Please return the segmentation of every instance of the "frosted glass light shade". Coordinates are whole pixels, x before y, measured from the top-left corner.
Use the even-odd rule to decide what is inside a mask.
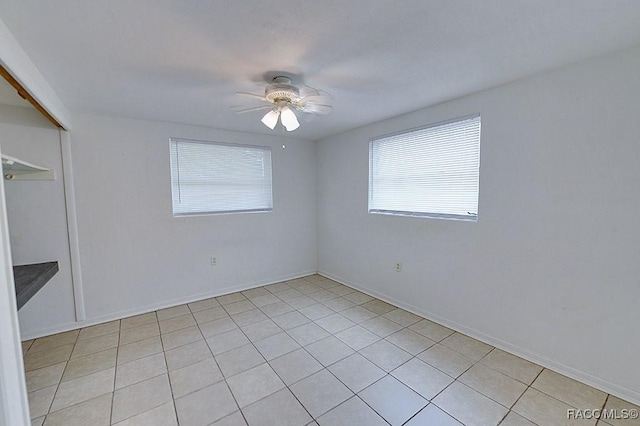
[[[264,124],[268,127],[273,130],[275,127],[277,123],[279,115],[279,112],[275,110],[271,110],[266,114],[264,116],[261,120],[263,124]]]
[[[295,114],[288,106],[284,106],[281,110],[281,121],[287,131],[292,131],[298,128],[300,125]]]

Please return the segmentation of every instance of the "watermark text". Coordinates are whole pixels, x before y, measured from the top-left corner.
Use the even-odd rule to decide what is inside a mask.
[[[567,419],[583,419],[620,420],[639,419],[639,413],[637,409],[579,409],[571,408],[567,410]]]

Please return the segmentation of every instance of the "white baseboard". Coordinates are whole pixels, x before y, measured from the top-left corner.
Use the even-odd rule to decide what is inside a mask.
[[[278,277],[273,279],[256,281],[234,286],[221,288],[211,292],[207,292],[167,301],[138,308],[120,311],[96,317],[88,318],[82,321],[56,325],[39,329],[26,331],[22,333],[21,338],[23,341],[68,331],[115,320],[146,313],[187,303],[190,303],[235,292],[248,290],[254,288],[315,274],[316,270],[310,270]]]
[[[546,368],[581,382],[634,404],[640,405],[640,392],[616,384],[586,372],[553,360],[546,357],[482,332],[469,327],[420,309],[395,298],[387,294],[378,292],[325,271],[317,271],[318,274],[358,290],[371,296],[392,304],[415,314],[438,323],[459,332]]]

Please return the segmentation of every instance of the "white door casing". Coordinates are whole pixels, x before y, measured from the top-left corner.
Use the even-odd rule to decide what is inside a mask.
[[[11,254],[4,185],[4,179],[0,177],[0,405],[0,425],[14,426],[31,425],[30,419],[19,326]]]

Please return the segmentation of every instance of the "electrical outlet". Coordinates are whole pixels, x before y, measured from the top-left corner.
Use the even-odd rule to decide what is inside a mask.
[[[215,256],[211,256],[210,259],[210,265],[213,266],[217,266],[217,258]]]
[[[397,272],[401,272],[402,268],[402,263],[396,263],[395,266],[395,271]]]

